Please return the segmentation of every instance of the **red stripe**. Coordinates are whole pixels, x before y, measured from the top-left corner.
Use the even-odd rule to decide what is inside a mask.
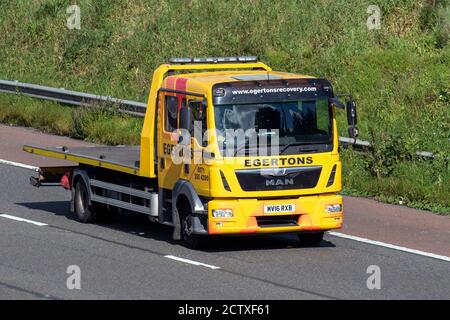
[[[176,86],[175,89],[181,91],[186,91],[187,83],[188,78],[177,78],[176,82]],[[184,94],[177,94],[178,100],[179,98],[178,110],[180,110],[182,103],[182,99],[186,97],[186,95]]]
[[[166,82],[166,88],[169,89],[175,89],[175,82],[176,78],[172,76],[168,76],[170,77],[167,77]]]

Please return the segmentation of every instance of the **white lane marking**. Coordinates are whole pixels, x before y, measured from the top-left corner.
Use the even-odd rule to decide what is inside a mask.
[[[47,226],[48,224],[43,223],[35,221],[22,218],[6,214],[0,214],[0,218],[1,217],[5,218],[22,222],[24,222],[32,224],[39,226]]]
[[[39,168],[37,167],[32,166],[20,163],[10,161],[6,160],[0,159],[0,164],[4,164],[8,165],[22,168],[35,171],[39,171]]]
[[[412,249],[379,241],[372,240],[360,237],[345,234],[336,232],[331,232],[331,230],[328,234],[333,236],[347,239],[379,246],[406,252],[423,256],[437,259],[445,261],[450,262],[450,257],[426,252],[419,250]]]
[[[186,263],[198,266],[201,266],[213,269],[220,269],[220,267],[215,266],[206,264],[199,262],[183,258],[178,257],[171,255],[167,255],[163,257],[170,259]]]

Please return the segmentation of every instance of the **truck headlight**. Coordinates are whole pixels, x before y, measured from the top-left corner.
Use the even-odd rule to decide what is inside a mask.
[[[340,204],[333,204],[329,205],[326,205],[325,208],[325,212],[328,213],[332,213],[341,212],[342,210],[342,205]]]
[[[233,213],[232,209],[215,209],[217,210],[212,210],[212,215],[213,217],[217,217],[226,218],[233,217]]]

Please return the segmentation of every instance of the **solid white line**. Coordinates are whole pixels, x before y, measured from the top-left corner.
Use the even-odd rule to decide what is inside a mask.
[[[39,168],[37,167],[32,166],[20,163],[10,161],[6,160],[0,159],[0,164],[4,164],[12,166],[18,167],[35,171],[39,171]]]
[[[6,214],[0,214],[0,218],[1,217],[5,218],[22,222],[24,222],[32,224],[39,226],[47,226],[47,224],[31,220],[26,219],[13,216]]]
[[[445,261],[450,262],[450,257],[426,252],[419,250],[412,249],[405,247],[395,245],[378,241],[368,239],[360,237],[345,234],[336,232],[331,232],[331,230],[328,234],[333,236],[347,239],[379,246],[406,252],[423,256],[437,259]]]
[[[178,257],[171,255],[167,255],[163,257],[170,259],[186,263],[198,266],[201,266],[213,269],[220,269],[220,267],[215,266],[206,264],[199,262],[183,258]]]

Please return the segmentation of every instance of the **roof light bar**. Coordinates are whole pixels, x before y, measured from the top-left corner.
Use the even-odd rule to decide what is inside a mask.
[[[171,64],[197,64],[228,63],[249,63],[258,62],[258,56],[231,56],[229,57],[211,57],[197,58],[199,57],[191,58],[187,57],[177,58],[171,58],[170,61]]]

